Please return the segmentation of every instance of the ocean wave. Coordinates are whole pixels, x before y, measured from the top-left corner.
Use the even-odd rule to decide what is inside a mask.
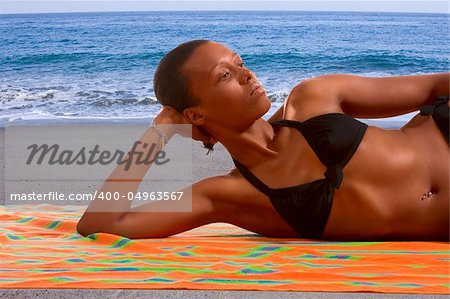
[[[92,57],[101,57],[101,55],[94,53],[45,53],[43,54],[39,54],[17,55],[5,56],[2,60],[1,65],[24,65],[43,64],[59,62],[73,62],[80,61],[86,58],[87,56]]]
[[[99,52],[97,47],[97,52],[83,52],[61,53],[30,53],[23,55],[15,54],[3,56],[0,62],[0,66],[7,67],[21,68],[26,67],[28,68],[43,65],[47,65],[51,66],[53,64],[64,65],[70,67],[76,67],[83,69],[96,66],[100,70],[104,68],[108,68],[115,67],[115,68],[146,65],[158,63],[160,59],[164,56],[164,52],[132,53],[105,53]]]
[[[425,57],[421,55],[407,55],[404,53],[370,51],[372,52],[356,53],[324,54],[314,54],[290,52],[278,53],[265,53],[249,55],[242,55],[246,64],[252,67],[266,71],[272,69],[287,71],[307,71],[314,70],[324,72],[337,72],[344,71],[359,72],[368,70],[373,71],[382,70],[386,72],[390,70],[409,69],[419,69],[423,71],[429,70],[438,71],[447,71],[450,60],[448,57]]]
[[[150,105],[159,104],[159,102],[154,98],[150,97],[146,97],[142,99],[133,98],[129,99],[113,99],[105,97],[100,97],[100,98],[90,103],[91,106],[102,107],[109,107],[115,105]]]
[[[284,91],[280,91],[270,92],[271,91],[267,92],[267,95],[269,99],[272,103],[283,103],[289,94],[288,92]]]
[[[0,115],[4,122],[19,121],[30,117],[33,119],[63,118],[94,117],[113,117],[135,117],[156,116],[161,106],[153,94],[147,94],[148,89],[128,90],[113,90],[103,89],[99,86],[91,90],[74,84],[71,87],[54,85],[48,87],[42,86],[38,86],[27,88],[7,88],[5,87],[0,89],[0,103],[2,107]],[[267,94],[271,102],[276,106],[281,105],[289,94],[284,90],[273,91],[269,90]]]
[[[64,87],[52,86],[52,87],[12,88],[4,88],[0,90],[0,102],[5,109],[24,109],[32,107],[47,105],[53,105],[63,103],[68,103],[74,105],[97,107],[108,107],[116,105],[155,105],[159,103],[154,95],[146,95],[147,90],[134,91],[126,90],[102,90],[100,89],[88,90],[80,86]],[[275,91],[268,90],[267,93],[268,97],[272,103],[282,103],[287,97],[289,93],[285,90]]]
[[[0,103],[2,107],[2,114],[12,111],[20,110],[24,113],[37,109],[43,112],[58,113],[59,108],[64,114],[67,111],[77,113],[94,109],[99,110],[110,107],[143,106],[150,106],[159,104],[154,96],[148,95],[146,89],[132,91],[128,90],[103,90],[97,87],[96,89],[90,90],[80,85],[75,85],[68,87],[61,87],[56,86],[46,87],[16,88],[0,88]]]
[[[347,51],[337,48],[325,51],[303,52],[293,50],[285,52],[271,52],[242,54],[244,61],[249,68],[263,72],[280,71],[308,71],[315,70],[323,72],[334,72],[347,71],[358,72],[366,70],[418,70],[447,71],[450,60],[448,56],[433,55],[429,53],[416,53],[412,51],[384,51],[378,50],[361,52],[354,49]],[[4,56],[0,61],[0,65],[6,73],[21,71],[43,71],[51,73],[78,74],[96,74],[104,72],[133,70],[140,72],[154,70],[165,53],[161,51],[145,53],[113,53],[91,52],[57,53],[51,53]]]

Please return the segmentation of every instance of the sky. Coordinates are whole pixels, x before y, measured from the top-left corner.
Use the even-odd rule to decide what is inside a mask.
[[[95,12],[118,11],[144,11],[167,10],[293,10],[316,11],[361,11],[384,12],[418,12],[441,13],[449,13],[449,1],[410,1],[402,0],[398,1],[380,0],[376,1],[370,0],[362,0],[342,1],[338,0],[318,1],[295,0],[285,1],[269,1],[253,0],[237,1],[231,0],[225,1],[221,0],[199,1],[182,0],[172,1],[155,1],[151,0],[129,1],[105,0],[95,1],[87,0],[69,1],[71,0],[44,1],[0,0],[0,14],[21,13],[75,12]]]

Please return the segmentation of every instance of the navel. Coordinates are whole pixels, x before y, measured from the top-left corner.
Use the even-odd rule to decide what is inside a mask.
[[[436,195],[437,194],[437,190],[433,188],[430,188],[429,191],[426,192],[422,194],[421,201],[423,201],[427,199],[431,199],[433,195]]]

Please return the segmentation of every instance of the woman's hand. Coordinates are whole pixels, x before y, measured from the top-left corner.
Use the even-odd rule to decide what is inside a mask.
[[[190,124],[183,115],[178,112],[173,108],[169,106],[163,106],[162,108],[154,120],[154,123],[163,125],[167,125],[168,128],[170,124]],[[173,131],[169,131],[170,137],[174,134],[179,134],[184,137],[190,137],[195,140],[213,144],[218,142],[203,129],[201,127],[192,125],[192,136],[190,130],[188,131],[182,129],[177,131],[177,126],[171,126]]]

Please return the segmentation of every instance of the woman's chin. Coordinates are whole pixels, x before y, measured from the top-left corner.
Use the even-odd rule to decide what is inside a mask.
[[[262,108],[261,109],[263,112],[262,116],[263,115],[264,115],[269,111],[271,107],[271,103],[270,99],[266,96],[262,99],[261,100],[260,104]]]

